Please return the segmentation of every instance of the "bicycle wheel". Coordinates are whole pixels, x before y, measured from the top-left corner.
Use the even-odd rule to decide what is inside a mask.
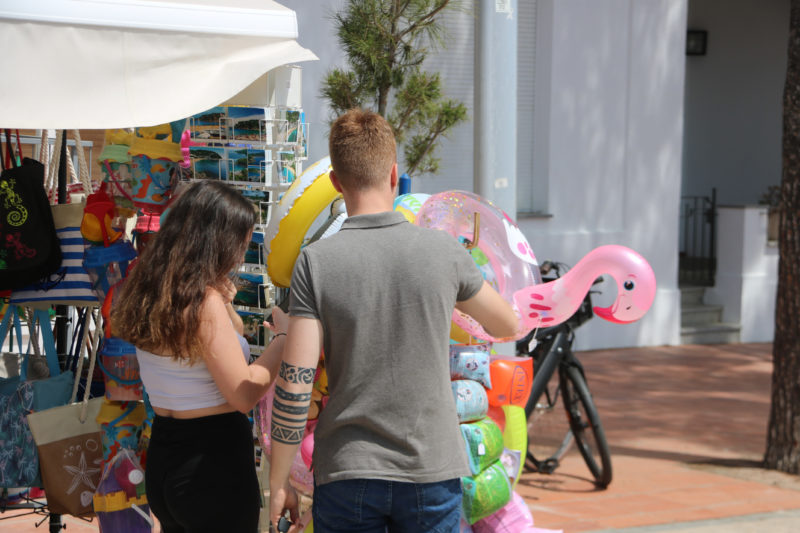
[[[561,370],[566,378],[563,382],[562,395],[569,418],[571,429],[577,443],[580,452],[595,481],[596,487],[605,488],[612,480],[612,471],[610,453],[603,429],[594,403],[582,372],[577,366],[570,366],[565,370]]]
[[[541,396],[536,402],[530,401],[526,408],[528,435],[528,450],[526,455],[525,466],[527,471],[551,474],[558,466],[560,461],[569,450],[574,440],[569,424],[569,420],[565,410],[561,408],[559,400],[560,394],[560,381],[557,372],[554,372]]]

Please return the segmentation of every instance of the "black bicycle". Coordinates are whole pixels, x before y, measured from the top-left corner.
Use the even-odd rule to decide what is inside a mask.
[[[516,353],[520,356],[533,356],[534,377],[531,389],[531,395],[525,408],[528,424],[528,448],[525,463],[526,470],[548,474],[554,472],[563,457],[575,442],[599,489],[607,487],[612,478],[611,458],[604,431],[587,384],[583,366],[572,349],[576,329],[594,316],[591,301],[591,295],[600,291],[589,291],[578,310],[566,321],[556,326],[536,329],[524,338],[516,342]],[[555,280],[569,269],[565,264],[546,261],[539,268],[545,282]],[[559,397],[563,403],[563,410],[558,408]],[[602,278],[598,278],[594,283],[602,282]]]

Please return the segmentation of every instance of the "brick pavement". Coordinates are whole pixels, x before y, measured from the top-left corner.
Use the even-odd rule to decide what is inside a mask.
[[[589,479],[589,473],[577,452],[569,454],[555,475],[524,474],[516,488],[529,504],[537,526],[574,532],[618,529],[639,526],[670,524],[800,509],[800,478],[757,468],[765,447],[772,369],[770,344],[741,344],[733,345],[695,345],[591,351],[579,353],[612,450],[614,478],[607,491],[596,491]],[[707,531],[738,531],[742,524],[717,522]],[[800,515],[786,515],[793,520]]]

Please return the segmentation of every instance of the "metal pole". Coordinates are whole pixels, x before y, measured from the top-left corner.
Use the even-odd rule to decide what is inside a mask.
[[[492,201],[512,217],[516,218],[517,110],[517,0],[478,0],[476,8],[475,45],[474,152],[474,187],[477,194]]]
[[[67,306],[58,304],[55,308],[56,317],[55,324],[55,331],[56,351],[59,362],[63,369],[64,361],[66,357],[68,343],[67,334]],[[67,193],[67,133],[65,129],[63,135],[64,135],[59,156],[58,189],[58,204],[66,203]],[[60,514],[50,514],[49,519],[49,533],[57,533],[64,527],[62,523]],[[90,384],[91,375],[86,382],[88,387]]]

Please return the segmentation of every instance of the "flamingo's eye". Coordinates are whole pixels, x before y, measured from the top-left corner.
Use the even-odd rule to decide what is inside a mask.
[[[633,281],[632,281],[629,280],[624,282],[623,287],[625,290],[629,291],[633,290],[635,285]]]

